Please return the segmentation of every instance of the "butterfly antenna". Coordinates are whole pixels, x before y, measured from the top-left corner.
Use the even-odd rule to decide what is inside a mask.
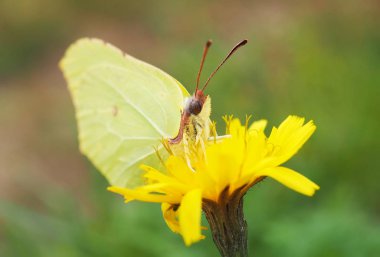
[[[212,43],[212,41],[210,40],[208,40],[205,45],[204,48],[204,49],[200,65],[200,67],[197,77],[196,83],[196,87],[195,92],[198,90],[200,77],[203,67],[207,54],[208,50],[210,47]]]
[[[224,59],[219,65],[213,72],[209,77],[206,82],[201,91],[204,91],[208,84],[210,80],[216,73],[225,62],[237,51],[240,47],[245,45],[248,41],[247,40],[243,40],[240,42],[234,47],[233,48]]]

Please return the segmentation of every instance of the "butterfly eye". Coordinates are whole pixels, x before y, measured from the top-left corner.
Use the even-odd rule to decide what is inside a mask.
[[[198,100],[192,100],[189,105],[189,112],[194,115],[198,115],[201,112],[202,108],[202,103]]]

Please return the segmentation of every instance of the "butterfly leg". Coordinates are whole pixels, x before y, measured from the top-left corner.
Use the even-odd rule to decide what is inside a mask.
[[[181,119],[180,126],[178,134],[175,138],[169,139],[169,142],[172,144],[177,144],[181,142],[183,140],[184,136],[184,132],[185,128],[187,125],[189,121],[190,113],[184,112],[182,113],[181,114]]]

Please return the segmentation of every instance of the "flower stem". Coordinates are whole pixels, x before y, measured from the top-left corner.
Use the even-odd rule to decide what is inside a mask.
[[[236,190],[233,194],[228,195],[229,190],[227,187],[220,195],[218,202],[204,200],[203,209],[210,226],[214,242],[216,245],[222,257],[248,257],[247,242],[247,224],[244,218],[243,207],[243,196],[247,190]]]

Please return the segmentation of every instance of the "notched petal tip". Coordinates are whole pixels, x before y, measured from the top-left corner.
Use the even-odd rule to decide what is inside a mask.
[[[249,127],[249,131],[264,131],[266,127],[268,122],[266,121],[268,120],[262,119],[260,120],[254,121]]]

